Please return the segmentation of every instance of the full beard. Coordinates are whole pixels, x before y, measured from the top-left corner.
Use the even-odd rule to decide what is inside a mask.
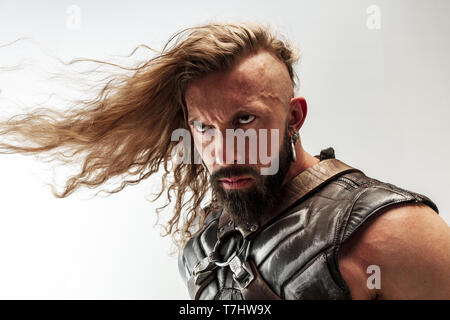
[[[289,140],[288,131],[286,127],[281,150],[279,154],[279,168],[276,174],[270,175],[261,175],[258,170],[251,166],[237,165],[222,168],[216,171],[210,178],[212,188],[218,199],[225,208],[231,215],[236,225],[248,225],[259,220],[259,217],[270,214],[277,203],[282,184],[291,164],[291,150]],[[245,175],[254,178],[252,186],[242,189],[224,189],[219,179],[224,178]]]

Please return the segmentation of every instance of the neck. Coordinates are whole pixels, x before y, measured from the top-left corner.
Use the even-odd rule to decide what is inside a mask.
[[[286,184],[288,182],[303,171],[320,162],[320,160],[307,152],[302,148],[300,143],[299,142],[296,146],[296,150],[297,158],[295,162],[291,164],[291,165],[286,175],[282,185]]]

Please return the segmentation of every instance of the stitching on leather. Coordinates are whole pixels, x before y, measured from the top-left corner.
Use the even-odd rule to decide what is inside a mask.
[[[375,179],[372,178],[367,176],[362,172],[352,172],[345,175],[343,175],[353,181],[360,186],[368,185],[369,184],[373,184]]]
[[[376,186],[373,187],[383,189],[393,192],[394,192],[405,197],[414,198],[414,197],[411,193],[406,190],[404,190],[392,184],[388,183],[386,183]]]
[[[329,200],[336,202],[342,200],[342,199],[337,198],[333,198],[317,194],[316,196],[315,194],[315,197],[321,198]]]
[[[332,184],[338,185],[344,188],[345,189],[350,191],[353,190],[351,187],[342,182],[338,181],[333,181],[329,183]]]

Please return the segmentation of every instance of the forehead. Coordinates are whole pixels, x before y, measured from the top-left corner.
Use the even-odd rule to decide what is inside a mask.
[[[290,95],[293,90],[292,84],[286,66],[272,54],[266,51],[259,51],[258,53],[249,55],[239,58],[230,70],[215,72],[197,80],[188,85],[185,96],[187,106],[189,115],[220,110],[223,111],[232,111],[235,107],[247,104],[258,102],[267,105],[274,105],[286,103],[286,97]]]

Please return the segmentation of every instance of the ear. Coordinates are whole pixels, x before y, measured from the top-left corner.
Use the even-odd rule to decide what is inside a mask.
[[[306,101],[304,97],[295,97],[297,98],[292,98],[290,102],[289,111],[287,117],[288,124],[290,127],[294,127],[297,132],[302,126],[304,122],[307,112],[307,105]]]

